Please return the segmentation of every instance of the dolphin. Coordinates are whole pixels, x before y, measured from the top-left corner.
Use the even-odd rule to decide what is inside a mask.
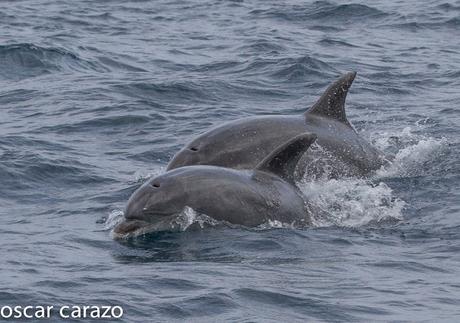
[[[299,164],[300,176],[336,178],[346,176],[364,176],[380,168],[386,161],[382,153],[358,135],[346,116],[345,109],[345,102],[348,91],[357,73],[349,72],[330,85],[316,103],[302,115],[293,116],[279,115],[272,115],[256,116],[237,120],[222,124],[198,136],[177,153],[168,164],[167,170],[190,165],[212,165],[240,169],[252,169],[268,154],[278,146],[290,138],[305,132],[315,133],[318,138],[311,150]]]
[[[123,237],[155,231],[156,224],[166,222],[178,216],[184,208],[189,207],[199,213],[204,214],[216,220],[238,225],[253,227],[272,221],[278,221],[295,225],[307,225],[311,223],[307,205],[302,194],[295,184],[294,179],[294,173],[297,163],[308,148],[316,139],[316,134],[305,133],[297,136],[278,147],[266,157],[252,170],[238,170],[216,166],[208,166],[196,165],[183,167],[172,170],[149,180],[133,193],[128,202],[124,214],[124,220],[113,229],[114,237]]]

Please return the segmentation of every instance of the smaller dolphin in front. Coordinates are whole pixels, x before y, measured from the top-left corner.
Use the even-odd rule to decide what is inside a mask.
[[[175,169],[149,180],[131,195],[125,210],[124,220],[113,229],[114,237],[124,237],[147,233],[155,230],[155,224],[171,220],[183,211],[186,206],[199,213],[204,214],[216,220],[238,225],[253,227],[272,221],[278,221],[295,225],[307,225],[311,223],[308,206],[302,194],[294,182],[294,172],[299,160],[308,148],[316,139],[316,134],[306,133],[297,136],[278,147],[267,156],[252,170],[238,170],[215,166],[188,166]]]
[[[176,154],[167,166],[167,170],[193,165],[212,165],[240,169],[251,169],[256,165],[270,152],[282,143],[295,136],[306,132],[315,133],[318,138],[316,144],[299,164],[297,178],[301,177],[313,178],[320,177],[337,178],[351,176],[365,177],[386,163],[385,156],[357,133],[347,119],[345,111],[345,100],[355,77],[356,71],[345,74],[329,86],[315,104],[302,115],[293,116],[281,115],[272,115],[256,116],[237,120],[222,124],[200,135],[194,139]]]

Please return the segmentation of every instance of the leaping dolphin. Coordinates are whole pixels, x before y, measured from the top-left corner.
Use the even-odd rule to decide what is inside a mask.
[[[155,231],[158,224],[170,221],[180,213],[185,207],[189,207],[216,220],[241,225],[252,227],[275,220],[294,225],[307,225],[311,222],[306,202],[301,193],[294,183],[294,171],[298,162],[303,154],[317,137],[312,134],[301,134],[281,145],[267,156],[252,170],[238,170],[215,166],[188,166],[175,169],[149,180],[133,193],[128,202],[124,216],[124,221],[117,225],[113,230],[115,237],[122,237]],[[165,230],[164,224],[161,229]]]
[[[177,153],[168,165],[167,170],[190,165],[212,165],[240,169],[252,169],[269,153],[288,139],[305,132],[315,133],[318,138],[316,144],[301,162],[299,168],[306,170],[307,175],[314,176],[340,177],[345,176],[364,176],[378,169],[386,162],[382,153],[357,134],[345,114],[345,102],[348,91],[357,73],[351,72],[344,75],[328,87],[316,103],[301,116],[269,115],[246,118],[232,121],[216,127],[202,134],[193,140]]]

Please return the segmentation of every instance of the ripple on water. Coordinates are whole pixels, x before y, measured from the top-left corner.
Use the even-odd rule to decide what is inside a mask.
[[[5,79],[10,80],[20,80],[26,78],[35,77],[61,71],[83,71],[87,70],[100,71],[107,71],[104,67],[89,61],[83,59],[71,52],[62,48],[44,47],[29,43],[22,44],[0,45],[0,62],[3,62],[0,66],[0,76]]]
[[[251,14],[260,17],[276,19],[281,19],[290,22],[300,22],[308,24],[311,22],[315,23],[317,21],[324,22],[324,25],[339,25],[345,23],[362,24],[367,20],[373,20],[373,21],[384,18],[388,15],[387,13],[371,6],[360,4],[346,4],[340,5],[326,1],[316,1],[310,4],[298,5],[281,5],[275,8],[265,9],[258,9],[251,11]]]

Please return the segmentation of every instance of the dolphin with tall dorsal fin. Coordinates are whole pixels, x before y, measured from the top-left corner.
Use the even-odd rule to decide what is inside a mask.
[[[216,220],[244,226],[252,227],[273,221],[277,221],[298,226],[309,225],[311,221],[306,202],[300,191],[293,182],[295,167],[302,156],[316,139],[316,134],[305,133],[292,138],[278,147],[267,156],[252,170],[238,170],[215,166],[188,166],[175,169],[149,180],[133,193],[129,200],[124,213],[124,220],[113,229],[114,236],[121,238],[160,230],[168,230],[166,223],[173,223],[174,219],[187,207],[206,215]]]
[[[315,133],[318,138],[312,150],[300,164],[298,168],[305,170],[307,176],[312,177],[324,176],[331,178],[354,176],[365,176],[378,169],[386,162],[382,153],[357,134],[348,120],[345,111],[345,103],[348,92],[356,75],[356,71],[345,74],[329,86],[315,104],[302,115],[298,116],[274,115],[256,116],[237,120],[222,124],[198,136],[177,153],[168,164],[168,170],[190,165],[213,165],[241,169],[253,168],[268,154],[288,139],[305,132]],[[301,169],[299,176],[305,176]]]

